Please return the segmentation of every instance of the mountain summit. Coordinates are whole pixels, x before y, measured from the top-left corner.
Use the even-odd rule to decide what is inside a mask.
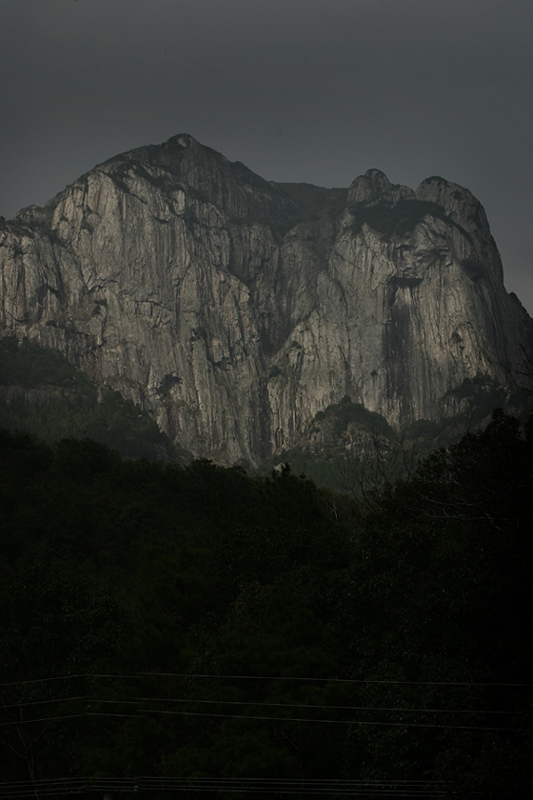
[[[62,353],[100,386],[113,388],[148,412],[169,437],[195,455],[232,463],[243,459],[253,465],[293,445],[318,412],[348,396],[398,429],[421,418],[435,420],[455,412],[463,382],[486,378],[509,390],[530,384],[533,355],[533,323],[516,297],[504,289],[501,261],[481,204],[465,189],[434,176],[415,189],[394,185],[376,168],[355,179],[348,189],[324,189],[306,184],[275,184],[181,133],[161,145],[138,148],[108,160],[79,179],[43,207],[27,207],[0,228],[0,266],[2,277],[0,336],[26,337]]]

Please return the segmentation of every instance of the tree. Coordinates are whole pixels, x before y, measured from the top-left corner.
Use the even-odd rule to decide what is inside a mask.
[[[83,727],[80,723],[87,706],[84,699],[90,691],[87,674],[108,671],[119,646],[124,625],[122,616],[115,602],[98,587],[68,576],[53,573],[37,564],[32,567],[15,571],[0,592],[0,681],[2,688],[3,723],[0,729],[0,746],[4,752],[3,764],[12,764],[9,774],[4,774],[14,780],[53,777],[57,774],[69,775],[82,765],[87,742],[83,740]]]

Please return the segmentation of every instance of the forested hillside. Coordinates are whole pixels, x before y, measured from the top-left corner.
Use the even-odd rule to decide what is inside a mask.
[[[117,450],[126,457],[155,459],[165,457],[181,457],[180,449],[171,445],[166,435],[160,432],[155,422],[139,408],[116,392],[108,388],[97,389],[87,376],[71,364],[58,352],[25,339],[20,343],[14,338],[0,338],[0,426],[10,430],[24,430],[38,435],[48,443],[71,437],[88,437]]]
[[[127,460],[93,440],[65,440],[49,446],[24,433],[0,433],[0,697],[0,793],[1,797],[102,796],[102,791],[131,791],[131,797],[206,796],[316,794],[385,797],[523,798],[531,794],[533,670],[531,642],[532,616],[533,422],[522,429],[515,418],[496,412],[487,428],[427,457],[411,476],[360,503],[321,488],[285,470],[270,477],[248,477],[241,468],[223,469],[201,460],[184,467],[171,463]]]

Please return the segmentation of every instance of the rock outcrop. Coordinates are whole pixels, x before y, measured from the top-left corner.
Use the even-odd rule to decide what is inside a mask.
[[[467,190],[439,178],[429,178],[415,190],[391,184],[383,173],[373,169],[355,180],[347,191],[270,183],[184,134],[158,146],[144,147],[113,158],[80,178],[45,206],[26,208],[0,229],[1,308],[0,335],[25,337],[60,351],[99,385],[111,387],[150,413],[163,432],[193,454],[229,463],[245,460],[253,465],[293,444],[315,414],[347,395],[399,428],[419,418],[438,419],[443,413],[444,396],[465,380],[484,375],[508,388],[530,384],[533,355],[533,323],[516,297],[505,292],[500,258],[481,205]]]

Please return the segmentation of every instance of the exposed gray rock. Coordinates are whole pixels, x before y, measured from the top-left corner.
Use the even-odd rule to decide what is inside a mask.
[[[508,295],[503,286],[501,261],[481,205],[468,191],[437,177],[424,181],[416,191],[391,184],[383,173],[373,169],[355,180],[347,192],[272,184],[183,134],[159,146],[143,147],[107,161],[84,176],[42,208],[27,207],[0,230],[1,335],[25,336],[59,350],[100,385],[110,386],[148,411],[169,437],[193,453],[229,463],[244,459],[253,464],[293,445],[314,415],[346,395],[400,427],[418,418],[438,419],[448,392],[468,378],[485,375],[507,387],[531,384],[532,322],[514,295]]]
[[[386,175],[378,169],[370,169],[363,175],[356,178],[350,187],[348,195],[348,202],[352,204],[362,203],[367,206],[372,206],[380,203],[392,206],[397,204],[401,200],[412,199],[416,196],[412,189],[404,186],[391,184]]]

